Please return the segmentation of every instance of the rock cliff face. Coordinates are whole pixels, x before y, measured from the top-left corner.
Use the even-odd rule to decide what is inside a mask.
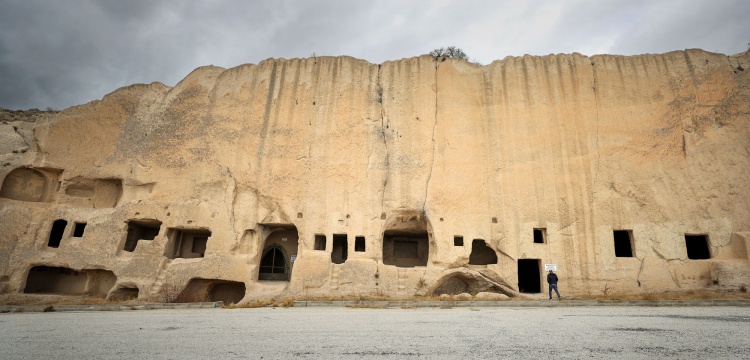
[[[510,296],[545,291],[544,264],[556,264],[563,294],[599,294],[605,289],[626,293],[707,288],[735,289],[750,282],[747,241],[750,223],[750,53],[729,56],[690,49],[658,55],[622,56],[563,55],[511,57],[484,66],[427,56],[375,64],[347,57],[270,60],[229,69],[210,66],[197,69],[173,88],[159,83],[123,87],[100,100],[54,113],[22,116],[4,112],[0,133],[0,293],[60,293],[161,298],[172,293],[238,302],[277,296],[307,297],[363,295],[401,296],[494,293]]]

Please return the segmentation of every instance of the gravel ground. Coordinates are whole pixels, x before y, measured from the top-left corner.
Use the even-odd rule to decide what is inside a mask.
[[[357,309],[327,308],[270,308],[223,310],[166,310],[152,311],[0,314],[0,359],[91,359],[114,358],[123,359],[248,358],[252,359],[313,358],[337,359],[346,358],[408,359],[413,358],[494,359],[500,357],[525,358],[739,358],[750,359],[750,313],[746,307],[682,307],[678,308],[634,307],[558,307],[552,308]]]

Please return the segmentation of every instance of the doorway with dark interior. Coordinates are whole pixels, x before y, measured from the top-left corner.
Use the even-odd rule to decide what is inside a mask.
[[[518,259],[518,288],[520,293],[541,293],[541,284],[540,263],[540,259]]]
[[[331,258],[332,263],[337,264],[341,264],[345,263],[348,257],[348,239],[347,234],[334,234],[333,237],[332,249]]]

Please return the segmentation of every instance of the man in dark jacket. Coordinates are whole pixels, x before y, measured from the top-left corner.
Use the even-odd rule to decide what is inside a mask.
[[[549,285],[549,298],[551,301],[552,297],[552,290],[554,289],[555,293],[557,294],[558,300],[562,299],[558,290],[558,278],[556,274],[554,273],[552,269],[550,269],[548,274],[547,277],[547,281]]]

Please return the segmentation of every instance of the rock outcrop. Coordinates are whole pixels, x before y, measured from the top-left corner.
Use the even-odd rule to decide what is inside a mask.
[[[545,291],[543,264],[556,264],[563,294],[596,294],[605,289],[628,293],[707,288],[734,289],[747,284],[750,216],[750,70],[750,52],[730,56],[691,49],[658,55],[586,57],[581,54],[513,57],[481,66],[458,60],[422,56],[378,65],[347,57],[273,59],[229,69],[210,66],[197,69],[173,88],[157,83],[124,87],[97,101],[52,113],[0,112],[0,293],[79,293],[119,298],[148,297],[159,299],[187,291],[201,298],[247,301],[278,296],[307,297],[369,295],[400,297],[439,293],[441,288],[500,297]]]

